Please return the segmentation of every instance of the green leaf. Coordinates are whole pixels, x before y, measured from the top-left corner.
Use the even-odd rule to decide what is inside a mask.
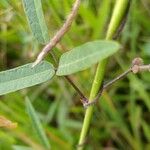
[[[24,146],[18,145],[14,145],[13,148],[13,150],[34,150],[32,148]]]
[[[30,87],[37,84],[44,82],[50,79],[54,76],[55,73],[54,68],[51,64],[45,61],[43,61],[38,65],[33,68],[32,67],[32,63],[27,64],[16,68],[0,72],[0,95],[1,95],[12,92],[28,87]]]
[[[29,24],[31,29],[34,36],[38,41],[40,43],[44,44],[48,42],[49,40],[48,30],[46,25],[43,13],[42,8],[41,0],[22,0],[25,12],[28,19]]]
[[[27,111],[32,123],[32,125],[36,132],[41,142],[46,148],[50,149],[50,145],[45,133],[41,124],[40,120],[37,115],[29,99],[27,97],[26,99],[26,105]]]
[[[150,127],[148,123],[146,123],[143,119],[142,124],[144,134],[148,141],[150,141]]]
[[[120,46],[119,44],[113,41],[92,41],[94,42],[89,42],[78,47],[77,47],[70,51],[65,53],[61,56],[58,69],[56,74],[59,76],[71,74],[86,69],[92,65],[110,56],[119,50]]]

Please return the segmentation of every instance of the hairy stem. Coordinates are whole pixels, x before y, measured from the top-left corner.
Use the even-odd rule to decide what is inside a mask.
[[[57,46],[56,45],[61,39],[70,28],[77,14],[80,4],[81,0],[75,0],[75,2],[73,6],[72,10],[68,17],[66,21],[60,29],[51,40],[42,50],[38,56],[36,60],[33,65],[33,67],[41,62],[47,54],[47,53],[51,51],[53,47]]]
[[[115,6],[111,20],[109,26],[106,37],[107,40],[112,39],[114,35],[121,23],[126,13],[127,7],[128,9],[128,5],[130,1],[131,0],[117,0]],[[104,60],[98,64],[97,70],[95,76],[92,86],[91,93],[90,91],[90,96],[89,100],[92,101],[96,96],[100,88],[103,81],[105,70],[107,62],[107,59]],[[82,128],[78,145],[79,145],[78,150],[82,150],[84,148],[84,144],[89,128],[93,113],[93,106],[89,106],[86,111],[84,120]]]

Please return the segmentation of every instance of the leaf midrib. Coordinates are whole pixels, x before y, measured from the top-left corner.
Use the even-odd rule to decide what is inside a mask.
[[[1,84],[8,84],[6,83],[11,82],[18,81],[20,79],[26,79],[27,77],[34,76],[35,74],[30,74],[32,75],[28,75],[24,77],[15,79],[13,80],[9,80],[5,82],[1,82]],[[43,73],[48,71],[48,68],[47,70],[40,72],[36,74],[37,75],[40,74],[38,75],[43,74],[45,74]],[[52,69],[52,71],[53,71],[53,70]]]
[[[62,65],[58,68],[60,69],[61,67],[61,69],[71,65],[74,65],[80,62],[81,61],[85,61],[83,60],[87,59],[91,57],[94,57],[95,55],[101,53],[99,51],[86,57],[81,58],[83,59],[78,59],[73,62],[65,64],[66,65]],[[113,53],[114,51],[118,51],[117,50],[113,50],[113,51],[111,51],[113,55]],[[99,59],[100,61],[101,59],[102,58],[102,59],[106,57],[102,57]],[[102,51],[101,50],[101,52],[102,52]],[[104,54],[104,51],[103,52]],[[109,52],[109,54],[110,54],[110,53]]]
[[[37,10],[35,6],[35,0],[33,0],[34,5],[36,13],[37,19],[38,17],[38,23],[40,26],[41,31],[43,40],[43,42],[47,42],[44,40],[46,40],[44,36],[43,30],[41,29],[43,29],[41,24],[40,19],[37,14],[38,14]],[[42,4],[41,0],[40,0],[40,4],[42,7],[42,5],[41,2]],[[43,13],[43,9],[42,12],[42,16],[44,17]],[[42,8],[41,7],[41,9],[42,9]]]

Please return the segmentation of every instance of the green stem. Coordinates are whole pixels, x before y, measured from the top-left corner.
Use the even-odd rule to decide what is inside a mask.
[[[106,40],[110,40],[114,37],[113,36],[117,30],[121,23],[126,13],[126,11],[129,6],[130,0],[116,0],[116,2],[113,13],[108,29],[106,36]],[[92,101],[96,96],[102,84],[105,72],[105,70],[107,63],[107,59],[106,59],[102,61],[98,64],[98,65],[94,80],[92,86],[92,88],[90,94],[90,101]],[[84,148],[84,144],[89,128],[93,113],[93,106],[89,106],[91,107],[88,107],[85,113],[84,121],[83,124],[80,136],[79,142],[78,146],[79,144],[78,150],[82,150]]]

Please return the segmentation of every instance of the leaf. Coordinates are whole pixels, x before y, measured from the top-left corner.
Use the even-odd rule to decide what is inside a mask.
[[[29,99],[27,97],[26,99],[26,105],[27,111],[32,123],[32,125],[36,132],[41,142],[46,148],[50,149],[50,145],[45,133],[42,126],[40,121],[31,103]]]
[[[145,136],[148,141],[150,141],[150,127],[148,123],[146,123],[143,119],[142,123],[143,131]]]
[[[71,74],[76,72],[81,71],[88,68],[92,65],[110,56],[116,52],[120,47],[121,46],[117,43],[113,41],[106,41],[102,40],[104,41],[97,41],[89,42],[78,47],[77,47],[70,51],[65,53],[61,56],[58,69],[56,73],[59,76]]]
[[[13,150],[34,150],[32,148],[24,146],[18,145],[14,145],[13,148]]]
[[[32,67],[32,63],[27,64],[16,68],[0,72],[0,95],[1,95],[12,92],[28,87],[30,87],[37,84],[44,82],[52,78],[55,73],[53,66],[49,63],[45,61],[43,61],[43,62],[33,68]]]
[[[8,128],[13,129],[17,127],[17,123],[14,123],[3,116],[0,116],[0,127]]]
[[[58,107],[57,107],[60,101],[58,100],[57,100],[53,102],[49,107],[47,114],[45,118],[45,121],[47,124],[51,122],[53,118]]]
[[[40,43],[44,44],[48,42],[49,40],[48,30],[46,25],[43,13],[42,8],[41,0],[22,0],[25,12],[28,19],[29,24],[31,29],[34,36],[38,41]]]
[[[150,42],[145,43],[142,47],[142,53],[146,56],[150,56]]]

